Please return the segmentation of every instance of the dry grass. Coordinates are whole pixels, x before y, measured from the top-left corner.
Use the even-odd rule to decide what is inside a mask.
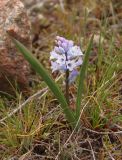
[[[0,159],[3,160],[48,160],[46,159],[52,160],[101,160],[122,160],[122,78],[122,74],[121,70],[122,66],[122,31],[121,27],[122,15],[122,4],[118,1],[103,1],[77,0],[70,3],[68,1],[60,1],[60,2],[48,0],[41,9],[31,8],[30,16],[32,21],[33,33],[33,53],[50,72],[49,53],[54,43],[55,35],[61,35],[74,40],[81,45],[84,52],[91,34],[95,33],[94,44],[89,62],[88,72],[85,83],[84,98],[83,96],[81,107],[81,120],[82,124],[78,131],[71,131],[57,101],[46,87],[47,87],[38,76],[32,76],[33,81],[32,94],[33,95],[26,100],[19,93],[19,96],[11,100],[4,97],[0,98]],[[70,89],[70,94],[73,109],[76,95],[77,81]],[[58,78],[58,84],[62,87],[62,81],[63,77],[59,77],[59,73],[52,76]],[[6,116],[10,113],[9,117]]]

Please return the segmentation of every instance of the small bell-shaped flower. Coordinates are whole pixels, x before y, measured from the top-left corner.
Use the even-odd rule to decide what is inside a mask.
[[[74,42],[72,40],[68,40],[62,37],[57,36],[56,39],[56,46],[55,46],[53,51],[51,52],[50,53],[51,66],[52,72],[58,71],[62,72],[66,72],[68,69],[69,73],[69,84],[73,83],[75,80],[78,74],[77,68],[81,65],[82,65],[82,58],[83,54],[79,46],[74,45]]]

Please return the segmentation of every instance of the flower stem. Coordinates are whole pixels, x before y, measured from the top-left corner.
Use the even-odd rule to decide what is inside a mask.
[[[66,83],[65,81],[66,85],[65,87],[67,88],[65,88],[66,90],[65,89],[66,94],[65,92],[66,96],[67,104],[69,105],[70,104],[69,101],[69,69],[67,69],[66,72],[66,81],[65,79]],[[67,62],[68,60],[67,52],[65,53],[66,59]]]
[[[67,68],[66,73],[66,99],[69,106],[69,70]]]

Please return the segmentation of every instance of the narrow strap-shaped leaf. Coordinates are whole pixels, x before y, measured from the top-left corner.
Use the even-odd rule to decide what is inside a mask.
[[[68,121],[73,124],[75,120],[74,115],[74,114],[68,106],[67,102],[62,92],[54,81],[49,75],[42,65],[39,62],[27,48],[17,40],[12,38],[17,48],[24,56],[26,60],[30,63],[32,67],[42,78],[48,86],[55,96],[61,105],[62,108],[64,113],[65,114]]]
[[[79,79],[79,81],[77,93],[76,108],[76,120],[78,120],[80,115],[81,105],[81,101],[84,85],[84,81],[87,67],[88,63],[88,61],[91,49],[93,42],[93,37],[95,36],[92,36],[87,48],[84,59],[80,72]]]

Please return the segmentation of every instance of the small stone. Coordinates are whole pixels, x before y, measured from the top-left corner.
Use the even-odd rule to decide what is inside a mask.
[[[29,82],[30,71],[30,67],[28,63],[24,58],[18,51],[12,41],[9,35],[13,36],[15,38],[25,45],[26,47],[30,49],[31,48],[30,29],[30,24],[28,16],[23,4],[20,0],[0,0],[0,91],[8,93],[14,93],[14,91],[13,87],[14,87],[16,91],[16,86],[19,86],[19,88],[22,92],[26,92],[28,90]]]

